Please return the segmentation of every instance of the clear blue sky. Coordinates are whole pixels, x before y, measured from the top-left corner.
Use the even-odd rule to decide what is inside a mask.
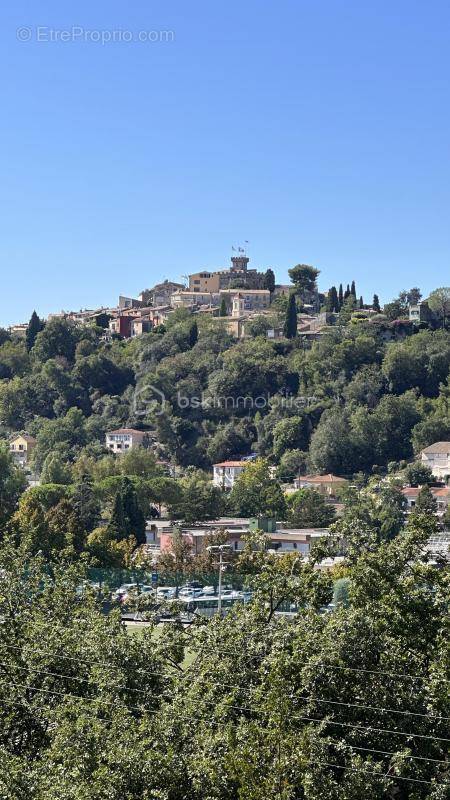
[[[39,313],[114,303],[119,293],[133,294],[163,278],[227,265],[232,245],[248,240],[252,266],[275,268],[279,280],[287,280],[287,268],[301,261],[321,268],[320,287],[356,278],[358,292],[370,297],[376,290],[385,301],[404,288],[419,284],[425,292],[450,281],[450,5],[446,2],[354,2],[331,0],[236,1],[172,0],[19,2],[1,13],[2,124],[0,131],[0,325],[28,319],[34,307]],[[41,40],[53,30],[116,31],[173,31],[173,41],[144,42],[36,41],[39,25]],[[16,40],[18,27],[32,29],[30,42]]]

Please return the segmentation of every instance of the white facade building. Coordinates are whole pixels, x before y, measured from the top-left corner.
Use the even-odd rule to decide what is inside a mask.
[[[128,428],[120,428],[106,433],[106,446],[112,453],[121,453],[126,452],[134,448],[142,446],[145,432],[139,430]]]
[[[429,467],[436,478],[446,480],[450,475],[450,441],[439,441],[425,448],[421,453],[421,461]]]
[[[215,486],[225,490],[230,490],[232,489],[237,478],[242,472],[248,462],[242,461],[225,461],[213,465],[213,482]]]

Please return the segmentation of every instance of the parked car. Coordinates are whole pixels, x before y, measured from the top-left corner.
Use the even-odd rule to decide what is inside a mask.
[[[188,586],[180,588],[179,594],[180,598],[192,598],[200,596],[202,593],[202,588],[196,588]]]
[[[176,588],[171,586],[162,586],[157,588],[156,597],[160,600],[166,600],[174,598],[176,593]]]

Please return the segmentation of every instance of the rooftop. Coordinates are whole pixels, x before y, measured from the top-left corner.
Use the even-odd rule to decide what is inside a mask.
[[[120,428],[111,431],[107,431],[106,435],[121,434],[135,434],[144,435],[145,431],[135,429],[131,428]]]
[[[244,461],[236,461],[230,460],[228,461],[221,462],[213,465],[215,467],[241,467],[245,466],[248,462]]]
[[[326,474],[324,475],[315,475],[299,476],[297,480],[300,481],[305,481],[317,483],[337,483],[348,482],[344,478],[330,474]]]
[[[439,441],[423,449],[421,453],[430,454],[450,454],[450,441]]]

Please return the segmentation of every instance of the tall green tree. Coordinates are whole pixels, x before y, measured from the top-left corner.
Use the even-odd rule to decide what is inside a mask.
[[[320,271],[314,267],[304,264],[299,264],[288,270],[289,276],[297,291],[301,296],[303,292],[313,292],[317,287],[317,278],[320,273]]]
[[[315,490],[304,488],[290,495],[288,499],[288,523],[293,527],[303,528],[314,527],[320,528],[329,526],[335,521],[336,517],[334,507],[326,501],[325,497]]]
[[[442,328],[445,328],[447,319],[450,315],[450,287],[441,287],[432,291],[428,299],[428,304],[432,311],[435,312],[441,321]]]
[[[229,497],[230,506],[238,516],[246,517],[261,516],[273,517],[279,519],[284,519],[286,512],[286,504],[283,492],[278,481],[271,477],[268,462],[262,458],[248,464],[236,480]]]
[[[268,268],[264,275],[264,287],[262,288],[269,290],[272,294],[275,287],[275,275],[272,269]]]
[[[220,306],[219,315],[221,317],[226,317],[227,315],[227,306],[226,302],[225,297],[222,297]]]
[[[338,296],[337,291],[335,286],[332,286],[329,291],[328,294],[326,306],[328,311],[337,313],[340,309],[339,299]]]
[[[295,294],[291,294],[289,298],[288,307],[287,306],[286,314],[283,331],[285,337],[290,339],[291,338],[295,338],[297,335],[297,314],[296,299]]]
[[[372,306],[374,310],[378,313],[382,310],[381,309],[378,295],[374,293],[373,297],[373,301]]]
[[[115,497],[108,530],[111,531],[116,541],[122,541],[134,537],[138,545],[145,544],[146,540],[145,533],[146,521],[140,505],[136,491],[130,479],[126,477],[121,480],[121,486]]]
[[[17,468],[9,451],[6,444],[0,443],[0,539],[3,532],[3,527],[10,518],[16,509],[19,498],[24,491],[27,485],[27,481],[24,472]]]
[[[35,310],[34,310],[31,316],[26,332],[26,341],[27,349],[31,350],[34,345],[37,336],[44,327],[44,323],[40,319]]]
[[[193,470],[179,482],[182,496],[174,497],[169,506],[168,512],[171,519],[179,521],[187,525],[193,525],[200,522],[217,518],[221,516],[224,503],[222,492],[218,487],[213,486],[209,478],[199,470]]]

